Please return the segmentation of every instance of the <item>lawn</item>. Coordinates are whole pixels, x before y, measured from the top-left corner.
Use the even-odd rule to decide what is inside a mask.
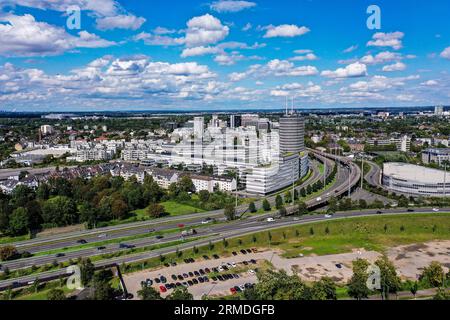
[[[438,240],[450,240],[450,213],[437,213],[433,214],[414,214],[390,216],[381,216],[350,218],[294,226],[268,231],[227,239],[226,244],[222,241],[198,248],[196,253],[191,249],[184,251],[181,257],[176,257],[174,253],[165,256],[165,261],[179,261],[187,257],[200,257],[205,254],[210,255],[216,253],[222,256],[230,256],[232,251],[236,251],[242,248],[256,247],[261,248],[278,248],[284,251],[283,256],[289,258],[297,257],[301,254],[307,255],[325,255],[349,252],[353,249],[360,248],[382,252],[389,247]],[[150,259],[145,262],[146,269],[161,265],[160,259]],[[131,271],[141,270],[142,262],[129,265]]]

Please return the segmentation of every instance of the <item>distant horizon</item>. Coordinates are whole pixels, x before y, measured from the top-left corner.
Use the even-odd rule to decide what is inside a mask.
[[[34,115],[69,114],[109,114],[134,113],[138,114],[142,113],[155,114],[174,114],[178,113],[183,114],[201,114],[205,113],[210,114],[235,113],[239,113],[243,114],[248,113],[284,113],[286,109],[276,108],[270,109],[236,109],[222,110],[210,109],[198,110],[172,109],[168,110],[160,109],[135,110],[131,109],[125,110],[97,110],[85,111],[81,110],[57,111],[16,111],[0,110],[0,117],[4,114],[30,114]],[[394,110],[403,112],[426,111],[434,111],[435,106],[409,106],[407,107],[397,106],[391,107],[346,107],[324,108],[310,108],[294,109],[295,112],[303,113],[304,112],[312,112],[316,111],[322,113],[330,112],[361,111],[387,111]],[[444,110],[450,106],[443,105]]]

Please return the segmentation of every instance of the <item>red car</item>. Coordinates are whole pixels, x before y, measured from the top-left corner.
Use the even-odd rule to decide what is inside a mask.
[[[180,228],[184,228],[186,226],[183,224],[178,224],[179,229]]]
[[[160,286],[159,288],[161,292],[162,293],[163,293],[167,292],[167,288],[166,290],[165,286]]]
[[[236,294],[237,292],[235,288],[233,287],[234,288],[230,288],[230,292],[233,294]]]

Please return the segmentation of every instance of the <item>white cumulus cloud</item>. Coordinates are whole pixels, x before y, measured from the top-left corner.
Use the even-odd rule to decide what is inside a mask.
[[[0,55],[9,56],[43,56],[56,55],[77,48],[92,48],[107,47],[115,44],[114,42],[108,41],[101,38],[94,34],[83,31],[79,32],[78,37],[67,33],[63,28],[51,25],[47,23],[36,21],[32,15],[28,14],[20,16],[10,14],[0,17]]]
[[[343,78],[362,77],[367,76],[367,66],[364,64],[357,62],[356,61],[355,63],[348,65],[344,68],[339,68],[334,71],[328,70],[323,71],[321,74],[322,76],[330,78]]]
[[[271,25],[266,27],[267,30],[264,36],[264,38],[285,37],[295,37],[303,35],[311,31],[310,30],[310,29],[304,26],[300,27],[296,25],[291,24],[293,25],[284,24],[284,25],[275,26]]]
[[[233,12],[237,12],[257,6],[256,5],[256,3],[248,1],[228,0],[221,0],[215,2],[210,5],[211,10],[221,13]]]
[[[404,33],[399,31],[390,33],[385,33],[379,32],[374,34],[372,40],[370,40],[367,44],[367,46],[384,47],[391,47],[395,50],[399,50],[403,47],[402,42],[403,36],[404,38]]]

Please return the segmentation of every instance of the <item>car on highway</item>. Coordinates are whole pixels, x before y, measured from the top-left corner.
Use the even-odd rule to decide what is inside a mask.
[[[161,235],[157,235],[155,238],[159,240],[164,238],[165,237]]]
[[[104,246],[101,246],[97,247],[97,250],[101,251],[102,250],[106,249],[106,247]]]
[[[57,258],[63,257],[66,255],[63,253],[58,253],[54,256]]]
[[[327,214],[326,213],[325,218],[331,218],[334,216],[331,214]]]
[[[103,233],[104,234],[101,234],[97,237],[99,238],[103,238],[107,237],[107,234]]]
[[[120,245],[119,243],[119,248],[122,249],[131,249],[135,247],[134,245],[130,245],[122,243]]]
[[[323,198],[319,197],[317,198],[316,199],[317,203],[318,202],[322,201],[322,199]]]
[[[384,212],[380,211],[377,211],[376,214],[382,214]]]
[[[78,242],[76,243],[81,244],[87,244],[87,241],[84,239],[80,239],[76,241]]]
[[[408,209],[407,212],[415,212],[415,210],[413,209]]]
[[[433,208],[432,211],[434,212],[438,212],[441,210],[438,208]]]
[[[269,222],[273,222],[276,220],[274,218],[270,217],[271,218],[267,218],[266,221]]]
[[[177,224],[178,228],[183,228],[186,226],[183,224],[178,224],[178,226]]]

